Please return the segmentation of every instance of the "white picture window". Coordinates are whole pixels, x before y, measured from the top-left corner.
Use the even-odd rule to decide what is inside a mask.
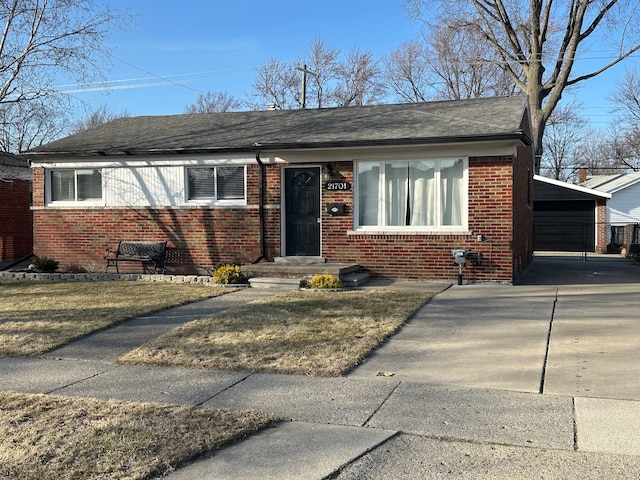
[[[49,179],[50,183],[50,202],[96,202],[102,200],[102,177],[100,169],[56,169],[50,171]]]
[[[187,168],[187,187],[189,201],[219,202],[223,203],[228,202],[235,203],[245,200],[245,174],[246,170],[244,166],[216,166],[214,167],[207,167]]]
[[[467,190],[467,167],[468,163],[466,159],[442,159],[440,160],[380,161],[373,162],[365,161],[357,163],[357,210],[356,227],[360,229],[458,231],[467,230],[468,195]]]

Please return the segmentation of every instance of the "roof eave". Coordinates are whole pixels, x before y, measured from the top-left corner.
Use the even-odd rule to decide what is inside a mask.
[[[557,186],[599,197],[609,199],[613,196],[609,193],[605,192],[595,189],[572,184],[558,180],[546,177],[539,175],[534,175],[534,180],[540,181],[548,184]]]
[[[28,152],[28,156],[32,158],[63,157],[90,157],[158,155],[201,154],[236,153],[259,150],[302,150],[371,147],[423,145],[482,142],[509,141],[520,142],[527,147],[532,144],[531,138],[525,133],[521,131],[516,132],[478,135],[443,136],[439,137],[368,140],[329,141],[317,142],[255,142],[251,145],[227,147],[159,148],[146,149],[140,148],[121,149],[52,151],[36,151]]]

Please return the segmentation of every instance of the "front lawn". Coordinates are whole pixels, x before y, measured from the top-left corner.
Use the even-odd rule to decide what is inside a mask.
[[[231,290],[200,284],[177,284],[157,282],[54,282],[0,281],[0,356],[33,356],[38,355],[93,332],[132,318],[145,315],[171,307],[223,294]]]
[[[154,478],[168,473],[198,456],[238,440],[273,423],[275,419],[269,415],[250,411],[208,411],[190,407],[148,403],[132,403],[52,396],[0,392],[0,479],[36,480],[51,479],[62,480],[85,479],[117,480]]]
[[[296,291],[268,298],[230,309],[215,316],[190,322],[127,354],[118,360],[123,363],[189,367],[225,370],[330,376],[338,376],[354,368],[433,296],[434,292],[423,292],[374,289],[337,292],[315,291]]]

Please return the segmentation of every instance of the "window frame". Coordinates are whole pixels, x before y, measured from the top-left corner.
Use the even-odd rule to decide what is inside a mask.
[[[52,168],[46,170],[46,204],[52,206],[80,206],[93,205],[100,206],[104,204],[104,185],[103,168],[83,167],[85,168],[75,167],[66,168],[64,167],[58,167]],[[78,200],[78,180],[79,172],[86,172],[89,171],[97,171],[100,175],[100,198],[91,198],[83,200]],[[53,198],[53,172],[73,172],[74,186],[74,198],[69,200],[57,200]]]
[[[237,206],[245,206],[247,203],[247,164],[240,165],[220,164],[216,164],[214,165],[193,165],[185,166],[184,171],[184,187],[185,203],[192,205],[204,205]],[[217,182],[217,168],[226,168],[228,167],[237,167],[242,168],[243,176],[243,197],[235,199],[217,199],[217,191],[215,192],[215,196],[210,198],[190,198],[190,191],[189,170],[214,170],[214,177]]]
[[[354,161],[354,231],[359,232],[379,233],[383,232],[400,233],[432,233],[436,234],[455,233],[469,233],[469,156],[444,156],[435,158],[424,157],[416,158],[403,158],[367,159]],[[435,180],[436,189],[433,195],[436,200],[435,217],[434,225],[420,225],[416,226],[406,225],[384,225],[380,223],[386,218],[385,165],[392,163],[420,162],[418,161],[430,161],[435,163]],[[441,172],[443,162],[463,160],[462,190],[463,194],[461,209],[462,220],[460,225],[442,225],[443,211],[441,205],[442,183]],[[378,189],[378,220],[376,225],[360,225],[360,190],[362,186],[360,182],[360,168],[361,164],[366,164],[379,167]]]

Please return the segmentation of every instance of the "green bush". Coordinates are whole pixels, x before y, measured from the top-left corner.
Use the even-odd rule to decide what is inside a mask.
[[[224,264],[216,268],[213,274],[213,276],[216,282],[222,284],[240,284],[245,282],[245,277],[241,270],[239,265]]]
[[[341,280],[337,276],[328,274],[317,274],[310,279],[308,283],[310,288],[325,289],[336,289],[343,288],[344,286]]]
[[[55,272],[58,268],[59,262],[52,258],[46,257],[35,257],[32,263],[33,269],[39,272],[46,273],[50,273]]]

